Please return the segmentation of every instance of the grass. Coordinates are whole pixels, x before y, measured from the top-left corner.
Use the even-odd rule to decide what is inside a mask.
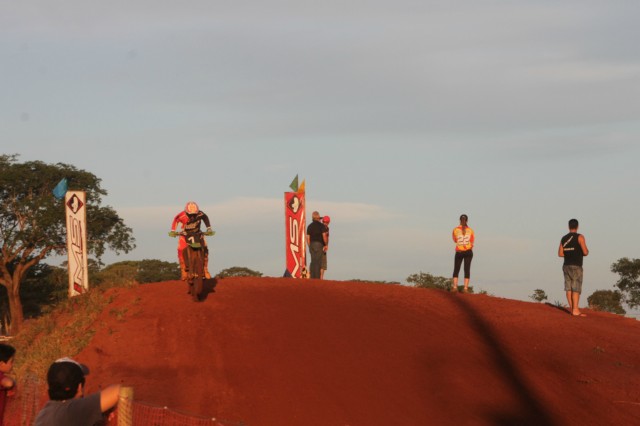
[[[124,317],[128,310],[128,308],[123,308],[121,309],[112,309],[110,312],[111,315],[115,316],[118,321],[123,321],[124,319]]]
[[[21,331],[9,343],[16,348],[14,372],[17,379],[34,375],[40,377],[44,377],[52,361],[64,356],[74,357],[87,345],[95,333],[94,325],[98,316],[111,301],[105,294],[104,290],[100,288],[94,288],[86,294],[78,296],[65,300],[59,304],[47,314],[35,319],[25,322]]]

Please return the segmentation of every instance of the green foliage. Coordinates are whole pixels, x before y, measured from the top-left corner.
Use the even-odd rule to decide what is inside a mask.
[[[180,279],[180,269],[177,262],[168,262],[157,260],[125,261],[112,264],[100,269],[100,264],[92,259],[88,259],[89,281],[91,288],[130,287],[139,284]],[[37,317],[48,311],[57,304],[67,299],[68,295],[68,273],[65,260],[60,268],[43,263],[39,263],[28,270],[20,289],[20,294],[26,319]],[[0,285],[0,332],[6,332],[4,315],[9,312],[7,293],[5,288]]]
[[[95,175],[63,163],[49,164],[39,161],[33,161],[22,163],[17,163],[17,155],[0,155],[0,284],[7,289],[12,331],[18,331],[24,317],[22,303],[19,296],[21,284],[28,270],[51,254],[66,255],[66,226],[64,202],[53,197],[52,188],[63,178],[67,178],[70,190],[81,190],[86,193],[87,229],[87,251],[100,259],[107,248],[117,252],[128,252],[135,247],[132,231],[117,214],[113,208],[101,205],[102,199],[107,193],[100,185],[101,181]]]
[[[452,287],[452,282],[451,278],[447,278],[439,276],[435,276],[431,274],[427,273],[420,272],[420,273],[411,275],[405,280],[409,283],[418,288],[432,288],[444,290],[450,290]]]
[[[355,279],[351,279],[347,281],[354,282],[370,283],[379,284],[398,285],[400,285],[400,282],[395,281],[375,280],[369,280]]]
[[[141,284],[175,280],[180,279],[180,265],[176,262],[169,262],[157,260],[145,259],[138,263],[138,271],[136,275],[136,281]]]
[[[594,310],[614,313],[616,314],[623,315],[627,313],[623,308],[621,303],[622,301],[622,294],[617,290],[596,290],[587,300],[590,308]]]
[[[533,294],[529,296],[529,297],[535,301],[539,302],[543,302],[544,300],[548,300],[548,297],[545,291],[541,289],[536,289]]]
[[[121,262],[117,262],[107,266],[93,276],[90,276],[90,285],[96,285],[104,288],[109,287],[129,287],[137,285],[136,277],[138,270],[139,261],[123,261]]]
[[[623,299],[632,309],[640,306],[640,259],[630,259],[625,257],[612,264],[611,271],[620,275],[620,277],[615,286],[617,286],[622,294]]]
[[[176,280],[180,278],[180,268],[178,262],[169,262],[152,259],[146,259],[141,261],[124,261],[111,264],[94,274],[90,281],[97,285],[104,286],[112,286],[123,287],[132,286],[138,284],[158,282],[172,280]]]
[[[239,277],[262,277],[263,273],[252,270],[246,267],[237,267],[237,266],[222,270],[217,274],[216,278]]]
[[[44,263],[40,263],[29,269],[26,274],[20,287],[20,298],[22,301],[23,311],[26,318],[34,318],[49,310],[53,306],[66,298],[68,294],[68,274],[66,268],[61,268],[49,265]],[[6,287],[0,285],[0,334],[8,334],[10,321],[9,308],[9,302]]]
[[[86,191],[87,198],[87,218],[88,251],[100,258],[107,246],[117,252],[128,252],[135,247],[130,228],[126,227],[122,220],[110,206],[101,206],[102,197],[108,193],[100,186],[101,180],[92,174],[63,163],[49,164],[38,161],[18,163],[17,156],[1,155],[0,160],[0,222],[3,246],[11,247],[15,244],[31,247],[33,254],[43,252],[47,253],[66,254],[66,223],[64,213],[63,201],[55,199],[52,194],[53,187],[64,177],[68,178],[69,189]],[[18,257],[24,252],[17,251]]]
[[[74,356],[78,353],[88,344],[95,332],[93,327],[98,316],[111,300],[105,296],[103,291],[99,289],[92,289],[88,293],[68,299],[62,301],[48,314],[29,322],[27,326],[12,339],[11,343],[17,350],[16,364],[14,370],[19,380],[27,374],[34,374],[40,377],[45,377],[50,361],[65,356]],[[58,317],[64,318],[64,326],[60,326],[56,321]]]
[[[31,268],[27,273],[20,289],[20,294],[26,319],[39,316],[45,311],[68,297],[68,273],[66,268],[51,266],[45,263],[40,263]]]

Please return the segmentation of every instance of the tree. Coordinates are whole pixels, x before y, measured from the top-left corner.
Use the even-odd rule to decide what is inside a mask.
[[[532,299],[538,302],[541,302],[548,299],[548,297],[545,291],[541,289],[536,289],[533,294],[529,296]]]
[[[621,304],[622,300],[622,294],[617,290],[596,290],[587,300],[590,308],[599,311],[609,312],[622,315],[626,313]]]
[[[237,267],[237,266],[222,270],[217,274],[216,278],[239,277],[244,277],[249,276],[256,277],[260,277],[264,274],[250,269],[246,267]]]
[[[119,252],[127,253],[135,247],[131,228],[127,227],[112,207],[101,205],[103,196],[108,194],[100,185],[101,180],[92,174],[63,163],[49,164],[39,161],[33,161],[22,163],[17,163],[17,155],[0,155],[0,243],[1,247],[0,262],[0,284],[6,288],[9,308],[12,333],[18,331],[24,319],[24,315],[20,295],[20,288],[27,271],[48,256],[53,254],[62,255],[66,253],[66,222],[63,202],[54,198],[52,194],[53,187],[63,178],[67,178],[70,188],[85,191],[87,196],[86,206],[87,212],[87,251],[100,259],[107,248]]]
[[[108,265],[101,270],[90,277],[90,281],[103,288],[112,287],[129,287],[137,285],[136,275],[138,274],[138,261],[121,261]]]
[[[20,298],[23,308],[25,318],[32,318],[41,315],[47,309],[68,297],[69,279],[66,268],[53,266],[41,262],[28,270],[23,280],[20,291]]]
[[[141,261],[124,261],[113,263],[95,271],[90,271],[90,281],[95,284],[103,286],[116,286],[118,287],[173,280],[178,280],[180,277],[180,268],[178,262],[169,262],[153,259],[145,259]]]
[[[48,311],[59,302],[68,297],[69,280],[66,268],[53,266],[43,263],[39,263],[28,270],[24,277],[20,290],[20,299],[23,307],[23,311],[25,318],[32,318],[37,317]],[[4,286],[0,286],[0,311],[2,314],[0,318],[0,334],[9,333],[10,329],[9,309],[7,291]]]
[[[176,262],[169,262],[157,260],[144,259],[138,263],[138,270],[136,276],[136,281],[139,283],[149,283],[180,279],[180,265]]]
[[[632,308],[640,306],[640,259],[629,259],[625,257],[620,259],[611,266],[611,271],[620,275],[620,279],[615,284],[619,289],[625,302]]]
[[[379,284],[392,285],[400,285],[400,282],[395,281],[377,280],[373,280],[353,279],[346,280],[350,282],[367,283]]]
[[[445,290],[450,290],[452,287],[451,279],[439,276],[435,276],[431,274],[427,273],[419,272],[421,273],[410,275],[406,280],[407,282],[412,284],[418,288],[433,288]]]
[[[35,265],[27,271],[22,281],[20,288],[20,299],[23,309],[24,318],[33,318],[41,315],[46,312],[49,308],[68,297],[69,279],[66,267],[55,267],[42,262]],[[0,335],[10,334],[11,328],[10,311],[9,306],[8,293],[6,287],[0,285]]]

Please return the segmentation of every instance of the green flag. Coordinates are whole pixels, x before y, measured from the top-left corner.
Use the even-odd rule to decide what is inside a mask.
[[[296,175],[292,182],[291,181],[290,188],[295,192],[299,191],[298,190],[298,175]]]

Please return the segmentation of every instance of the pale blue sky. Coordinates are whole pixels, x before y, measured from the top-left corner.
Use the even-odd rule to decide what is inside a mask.
[[[558,243],[572,217],[578,218],[592,254],[585,261],[584,301],[595,289],[611,289],[617,278],[609,268],[620,257],[639,257],[634,222],[638,208],[640,101],[639,1],[408,1],[238,1],[0,1],[0,118],[2,153],[19,153],[21,161],[65,162],[98,175],[109,195],[106,199],[134,230],[138,248],[128,255],[106,255],[105,262],[151,258],[175,261],[175,241],[166,236],[171,220],[188,199],[195,199],[214,222],[212,271],[243,265],[273,276],[281,276],[285,266],[283,195],[296,173],[307,182],[307,208],[332,216],[328,278],[403,281],[419,271],[450,277],[453,264],[453,244],[449,235],[461,213],[467,213],[478,237],[472,269],[472,285],[497,296],[526,300],[539,287],[553,300],[564,301]]]

